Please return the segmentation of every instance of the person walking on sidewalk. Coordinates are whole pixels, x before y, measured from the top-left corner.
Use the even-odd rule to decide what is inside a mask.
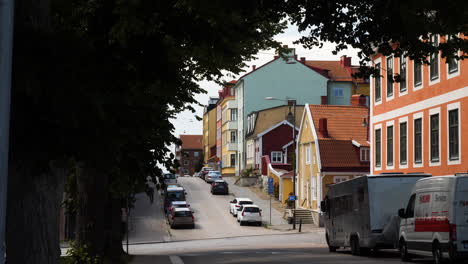
[[[156,186],[151,176],[149,176],[147,177],[146,186],[146,190],[148,197],[149,195],[150,203],[153,204],[154,198],[154,190],[156,187]]]

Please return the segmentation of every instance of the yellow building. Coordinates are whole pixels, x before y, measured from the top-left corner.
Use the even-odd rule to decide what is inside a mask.
[[[368,109],[365,105],[366,101],[365,96],[353,96],[352,105],[348,106],[326,105],[306,105],[302,118],[297,144],[298,152],[296,164],[297,168],[296,193],[297,197],[296,206],[298,208],[311,210],[314,219],[314,223],[319,224],[319,207],[320,203],[327,193],[328,185],[348,180],[354,177],[365,175],[369,173],[370,165],[369,161],[370,155],[368,137]]]
[[[216,109],[218,98],[214,97],[210,97],[208,104],[204,109],[203,122],[203,147],[204,161],[204,165],[209,166],[215,168],[217,164],[215,163],[216,157]]]

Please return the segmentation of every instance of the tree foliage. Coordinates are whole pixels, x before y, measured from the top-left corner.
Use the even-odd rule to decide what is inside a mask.
[[[468,51],[468,40],[458,34],[468,35],[468,3],[463,0],[443,1],[431,0],[427,1],[415,0],[402,1],[396,0],[347,0],[339,1],[317,0],[293,0],[285,2],[285,11],[290,17],[292,23],[297,25],[300,31],[304,31],[308,34],[297,41],[308,48],[323,45],[323,41],[328,41],[336,44],[335,54],[339,51],[346,49],[348,45],[360,50],[359,54],[362,65],[370,60],[370,56],[376,53],[387,55],[393,54],[397,56],[404,54],[414,60],[430,63],[427,59],[431,54],[441,51],[441,56],[450,58],[463,59],[467,57]],[[444,36],[450,36],[450,41],[436,45],[429,40],[431,34],[438,34]],[[461,57],[457,54],[458,50],[462,51]]]

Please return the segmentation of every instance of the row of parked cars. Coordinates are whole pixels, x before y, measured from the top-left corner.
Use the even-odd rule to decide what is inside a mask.
[[[177,176],[171,173],[167,173],[163,175],[165,187],[162,191],[162,195],[164,200],[163,204],[163,208],[167,216],[169,224],[171,228],[180,227],[184,227],[195,228],[195,219],[194,214],[186,200],[187,193],[183,186],[177,182]]]
[[[229,190],[228,183],[222,179],[222,176],[220,171],[213,170],[212,168],[208,167],[203,167],[202,169],[197,175],[207,183],[211,184],[210,192],[213,194],[220,194],[227,195],[229,194]]]
[[[252,200],[248,198],[236,198],[230,201],[229,210],[232,215],[237,218],[237,222],[242,226],[246,224],[255,224],[261,227],[262,223],[262,213],[261,215],[262,210],[258,206],[254,204]]]

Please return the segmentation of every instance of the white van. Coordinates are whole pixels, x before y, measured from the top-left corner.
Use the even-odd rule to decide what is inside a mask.
[[[468,173],[451,176],[443,176],[426,178],[418,180],[414,187],[408,203],[406,209],[400,209],[398,213],[401,218],[399,236],[399,247],[402,260],[406,261],[410,260],[409,253],[414,253],[422,255],[432,254],[435,264],[441,263],[446,258],[451,260],[460,259],[467,259],[468,255]]]

